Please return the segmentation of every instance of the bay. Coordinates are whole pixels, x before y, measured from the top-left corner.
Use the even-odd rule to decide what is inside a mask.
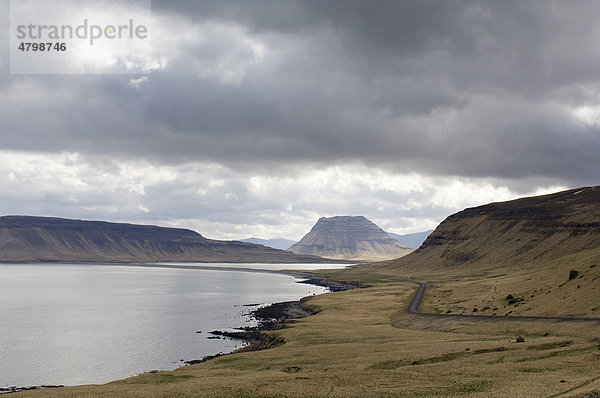
[[[61,264],[0,264],[0,387],[14,386],[99,384],[153,370],[171,370],[183,365],[183,361],[235,350],[242,342],[228,339],[208,339],[210,331],[255,325],[248,313],[258,306],[244,306],[250,304],[266,305],[277,302],[297,300],[305,296],[327,292],[326,288],[298,283],[299,279],[287,275],[233,270],[195,269],[128,266]],[[289,264],[267,265],[268,270],[290,268]],[[261,268],[263,264],[237,264],[242,268]],[[322,268],[316,263],[313,268]]]

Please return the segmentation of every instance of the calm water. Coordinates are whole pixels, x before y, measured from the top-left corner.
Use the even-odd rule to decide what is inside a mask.
[[[304,270],[327,269],[339,269],[352,264],[319,264],[303,263],[281,264],[259,263],[172,263],[155,263],[159,265],[173,266],[174,265],[184,267],[204,267],[233,268],[247,268],[265,270]]]
[[[250,325],[249,312],[257,307],[248,307],[243,304],[265,304],[299,299],[304,296],[326,292],[324,288],[297,283],[297,279],[284,275],[251,272],[96,265],[52,265],[46,264],[12,265],[0,264],[0,387],[54,384],[72,385],[107,382],[155,369],[170,370],[183,365],[182,360],[198,359],[207,355],[234,350],[241,343],[231,340],[208,340],[209,331]],[[264,265],[246,264],[247,268],[259,268]],[[288,264],[278,267],[290,268]]]

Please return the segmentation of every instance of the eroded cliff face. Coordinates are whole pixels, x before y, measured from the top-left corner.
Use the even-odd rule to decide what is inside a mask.
[[[467,264],[510,266],[516,264],[520,265],[537,261],[547,262],[562,256],[600,247],[600,187],[588,187],[547,195],[491,204],[467,209],[450,216],[439,225],[418,250],[405,259],[404,264],[414,263],[419,266],[461,266]]]
[[[0,217],[0,261],[9,262],[61,261],[68,262],[142,262],[165,261],[190,261],[209,262],[213,261],[232,262],[319,262],[319,258],[297,255],[284,251],[244,242],[210,240],[191,230],[141,225],[110,223],[98,221],[86,221],[55,218],[18,216]]]
[[[288,249],[294,253],[316,255],[323,257],[353,261],[372,261],[397,258],[409,253],[411,249],[400,244],[379,227],[364,217],[360,216],[337,216],[328,218],[320,218],[310,231],[298,242]]]

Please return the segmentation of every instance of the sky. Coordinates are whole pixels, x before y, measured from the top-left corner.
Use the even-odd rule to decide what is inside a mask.
[[[144,54],[145,71],[137,75],[41,75],[11,74],[8,53],[9,0],[0,0],[2,58],[0,64],[0,215],[19,214],[138,223],[189,228],[214,239],[240,239],[250,237],[300,239],[321,216],[363,215],[391,233],[414,233],[434,228],[447,216],[468,207],[600,183],[600,1],[507,1],[267,0],[152,0],[151,50]]]

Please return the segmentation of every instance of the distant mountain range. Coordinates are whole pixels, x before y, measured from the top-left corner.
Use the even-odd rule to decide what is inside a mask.
[[[421,245],[433,230],[429,230],[422,232],[402,235],[393,233],[387,232],[388,235],[403,245],[415,249]],[[245,239],[239,241],[262,245],[282,250],[288,250],[296,241],[290,239],[282,238],[264,239],[252,237]]]
[[[257,238],[251,237],[253,238],[248,238],[239,241],[249,243],[258,244],[273,248],[282,250],[286,250],[296,242],[292,240],[283,238],[263,239]]]
[[[373,261],[396,258],[410,253],[412,249],[401,244],[372,222],[362,216],[336,216],[328,218],[320,218],[308,234],[288,249],[294,253],[316,255],[323,257],[353,261]]]
[[[408,234],[401,235],[393,233],[388,232],[388,235],[402,244],[408,247],[416,249],[421,246],[421,245],[426,239],[434,230],[429,230],[423,232]]]
[[[308,262],[315,263],[329,261],[319,257],[294,254],[290,252],[244,242],[210,240],[191,230],[144,225],[139,225],[40,217],[16,216],[0,217],[0,262],[146,262],[169,261],[194,262],[269,262],[298,263]]]

